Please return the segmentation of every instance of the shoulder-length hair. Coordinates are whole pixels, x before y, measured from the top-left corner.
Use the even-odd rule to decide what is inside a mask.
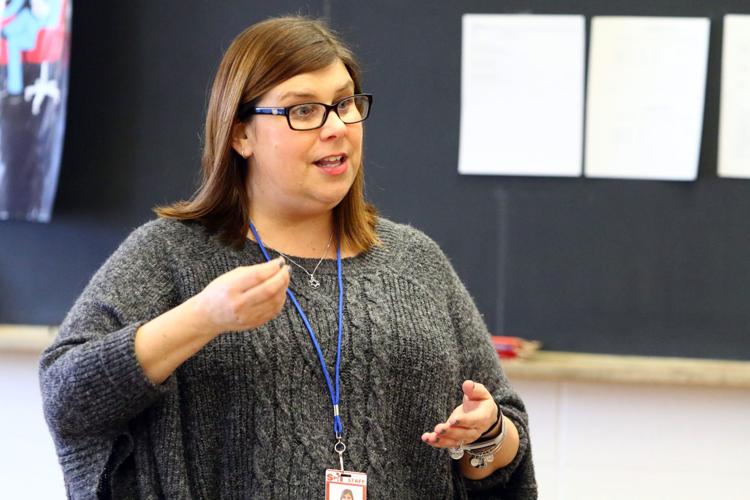
[[[239,122],[238,111],[241,105],[259,101],[264,94],[280,83],[297,75],[322,69],[340,59],[354,82],[355,93],[362,92],[360,68],[350,49],[321,21],[303,17],[282,17],[267,20],[251,26],[237,36],[224,54],[213,83],[206,115],[204,145],[202,157],[202,182],[191,199],[155,208],[155,212],[161,217],[199,221],[226,243],[240,249],[245,243],[249,213],[249,201],[246,187],[248,162],[231,147],[233,126]],[[361,164],[352,186],[344,198],[333,210],[335,227],[341,244],[357,252],[363,251],[380,242],[375,231],[377,212],[364,198],[364,172]]]

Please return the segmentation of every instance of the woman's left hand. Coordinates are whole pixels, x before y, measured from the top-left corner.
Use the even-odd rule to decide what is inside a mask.
[[[446,422],[437,424],[432,432],[424,432],[420,438],[426,443],[436,448],[458,447],[460,443],[467,444],[474,442],[496,422],[498,408],[492,396],[484,385],[467,379],[462,385],[462,390],[464,394],[462,404],[455,408]]]

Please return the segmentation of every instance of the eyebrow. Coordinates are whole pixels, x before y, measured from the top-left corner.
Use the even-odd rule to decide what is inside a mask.
[[[288,98],[309,99],[317,99],[319,95],[317,95],[311,91],[305,90],[300,91],[290,91],[282,93],[279,97],[279,101],[282,101]],[[349,81],[335,91],[335,94],[339,94],[345,91],[353,91],[354,86],[353,82]]]

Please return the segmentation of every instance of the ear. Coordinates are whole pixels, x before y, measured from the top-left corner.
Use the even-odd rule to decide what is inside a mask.
[[[251,124],[240,122],[236,122],[232,128],[232,140],[231,144],[233,149],[241,156],[246,159],[252,155],[252,151],[249,128]]]

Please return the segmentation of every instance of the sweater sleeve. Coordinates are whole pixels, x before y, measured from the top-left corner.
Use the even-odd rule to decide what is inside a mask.
[[[54,342],[42,355],[40,366],[40,382],[45,416],[57,448],[69,488],[79,480],[86,483],[86,489],[95,488],[99,477],[103,474],[116,443],[129,441],[127,429],[128,423],[175,386],[171,378],[161,385],[154,385],[145,375],[135,356],[134,344],[135,332],[141,324],[177,305],[174,282],[168,261],[169,250],[159,234],[159,222],[155,221],[135,230],[95,274],[65,319]]]
[[[518,430],[520,440],[518,453],[512,462],[486,478],[478,481],[462,479],[469,498],[497,498],[500,493],[504,499],[525,499],[536,498],[536,489],[528,428],[528,417],[522,400],[511,387],[502,370],[497,353],[492,345],[490,335],[484,321],[473,300],[445,255],[434,242],[430,241],[436,264],[443,270],[436,270],[436,274],[441,275],[446,287],[448,305],[453,325],[462,354],[461,366],[465,367],[464,378],[476,381],[485,385],[492,394],[505,415],[514,423]]]

